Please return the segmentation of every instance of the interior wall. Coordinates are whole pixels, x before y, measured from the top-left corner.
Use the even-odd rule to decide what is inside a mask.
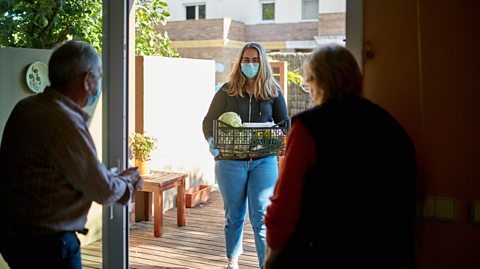
[[[416,19],[416,9],[415,0],[383,1],[366,0],[365,5],[365,12],[364,43],[369,42],[374,57],[368,59],[364,59],[365,95],[385,108],[401,122],[415,141],[418,154],[422,155],[421,111],[420,76],[418,62],[418,45]]]
[[[0,130],[0,134],[2,134],[7,120],[11,112],[18,101],[33,94],[28,88],[25,81],[26,79],[25,73],[29,64],[37,61],[41,61],[47,65],[51,50],[26,49],[14,48],[0,48]]]
[[[425,195],[450,197],[456,200],[456,217],[454,221],[444,223],[425,220],[418,224],[421,246],[419,254],[419,268],[480,268],[480,225],[469,222],[471,201],[480,199],[480,170],[477,166],[480,162],[480,105],[480,87],[478,83],[478,74],[480,59],[479,47],[480,49],[478,18],[480,3],[474,0],[448,1],[419,0],[421,65],[425,127],[425,150],[427,154],[425,161]]]
[[[364,11],[364,42],[369,41],[374,56],[364,63],[365,84],[366,96],[389,110],[406,128],[414,140],[417,154],[418,174],[418,193],[420,203],[425,197],[443,197],[455,199],[455,217],[448,221],[418,217],[416,224],[416,252],[417,268],[480,268],[480,225],[470,222],[470,205],[473,200],[480,200],[480,170],[477,165],[480,161],[480,107],[477,103],[480,98],[480,89],[477,81],[478,65],[480,61],[478,15],[480,4],[473,0],[463,0],[454,2],[427,0],[395,0],[391,1],[365,0]],[[423,205],[419,203],[420,211]]]

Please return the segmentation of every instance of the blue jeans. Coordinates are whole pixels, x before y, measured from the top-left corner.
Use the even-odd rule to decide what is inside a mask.
[[[260,268],[263,268],[263,263],[266,247],[266,228],[264,224],[264,216],[268,205],[270,205],[270,198],[273,194],[278,175],[277,156],[271,156],[255,160],[219,160],[215,162],[215,175],[224,201],[225,217],[225,224],[224,229],[226,245],[227,258],[236,259],[243,253],[243,248],[242,244],[244,223],[248,201],[249,217],[253,229],[256,249]]]
[[[42,236],[23,236],[4,238],[0,238],[0,251],[3,257],[11,269],[22,268],[48,268],[71,269],[82,269],[80,250],[80,244],[75,232],[64,232],[58,234]]]

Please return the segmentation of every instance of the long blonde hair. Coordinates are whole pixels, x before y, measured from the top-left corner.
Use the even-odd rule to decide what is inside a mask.
[[[244,90],[248,80],[241,71],[241,63],[244,51],[251,48],[255,49],[258,51],[260,63],[259,64],[259,70],[255,80],[253,94],[257,100],[266,100],[278,96],[278,90],[280,87],[273,76],[273,73],[267,58],[265,50],[259,43],[247,43],[242,49],[233,66],[232,71],[229,75],[227,80],[228,84],[224,89],[228,95],[233,96],[239,95],[243,97]]]

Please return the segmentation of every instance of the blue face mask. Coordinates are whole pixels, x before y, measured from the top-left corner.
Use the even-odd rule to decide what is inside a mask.
[[[87,101],[86,106],[90,106],[96,103],[96,102],[100,96],[101,92],[101,88],[102,82],[101,84],[101,79],[100,79],[97,84],[97,88],[95,93],[93,96],[90,92],[90,95]]]
[[[247,78],[252,79],[258,74],[259,66],[259,64],[257,63],[253,63],[243,64],[242,62],[241,66],[241,70],[242,72]]]

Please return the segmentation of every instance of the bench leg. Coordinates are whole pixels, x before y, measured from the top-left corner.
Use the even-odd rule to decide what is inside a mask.
[[[152,193],[148,192],[145,192],[143,197],[144,209],[143,215],[146,220],[151,221],[152,219]]]
[[[163,192],[159,190],[160,191],[155,190],[157,191],[154,191],[154,236],[157,237],[161,237],[163,234]]]
[[[185,194],[185,178],[184,176],[181,180],[181,184],[177,187],[177,224],[178,226],[182,226],[186,225],[186,221]]]

